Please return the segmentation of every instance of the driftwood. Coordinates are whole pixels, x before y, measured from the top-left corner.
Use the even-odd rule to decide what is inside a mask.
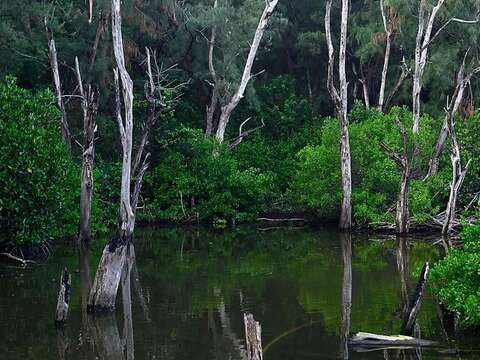
[[[247,358],[249,360],[263,360],[263,356],[261,336],[261,326],[259,322],[255,321],[253,315],[245,313],[244,316],[245,334],[246,338]]]
[[[437,342],[403,335],[397,335],[389,336],[363,332],[359,332],[352,337],[349,341],[350,346],[373,347],[382,346],[386,347],[407,346],[422,347],[429,346],[433,346],[437,344]]]
[[[255,220],[259,221],[276,222],[302,222],[306,220],[303,218],[258,218]]]
[[[423,267],[419,280],[416,287],[415,292],[412,298],[407,311],[405,315],[404,320],[402,327],[401,334],[404,335],[412,335],[417,316],[420,310],[422,302],[426,287],[429,270],[429,263],[427,262]]]
[[[56,313],[55,320],[55,326],[60,327],[64,325],[67,319],[68,315],[70,297],[71,287],[71,277],[66,267],[62,273],[60,281],[60,285],[57,303]]]

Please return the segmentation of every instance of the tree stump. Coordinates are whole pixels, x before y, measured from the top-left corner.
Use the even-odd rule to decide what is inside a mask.
[[[261,337],[261,326],[259,322],[255,321],[253,315],[245,313],[244,316],[245,334],[246,338],[247,358],[249,360],[263,360],[262,344]]]
[[[71,286],[71,277],[66,267],[61,275],[59,292],[58,297],[56,310],[55,323],[55,327],[60,327],[64,325],[67,319],[69,306]]]

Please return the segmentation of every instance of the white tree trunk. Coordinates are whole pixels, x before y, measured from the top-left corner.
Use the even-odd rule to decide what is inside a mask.
[[[219,86],[214,64],[214,51],[216,39],[217,26],[213,26],[210,39],[209,48],[209,56],[208,61],[210,74],[213,82],[213,86],[211,98],[210,105],[207,105],[206,114],[206,127],[205,133],[208,137],[213,133],[214,129],[214,117],[217,107],[219,99],[218,95],[218,91],[217,87]],[[218,5],[218,0],[214,0],[214,9],[217,9]]]
[[[260,44],[268,23],[268,21],[278,3],[278,0],[266,0],[266,5],[258,24],[250,49],[239,86],[236,92],[230,100],[225,106],[222,106],[221,113],[217,130],[216,135],[217,140],[221,143],[224,141],[225,131],[232,113],[235,109],[243,97],[247,86],[252,76],[251,73],[254,61]]]
[[[341,36],[340,40],[339,59],[340,92],[336,90],[334,83],[334,50],[332,42],[330,21],[331,13],[332,0],[327,0],[326,6],[325,25],[329,59],[327,82],[327,86],[331,97],[335,104],[338,113],[340,129],[340,144],[341,162],[342,184],[343,196],[339,226],[343,230],[350,229],[352,225],[351,220],[351,163],[347,113],[348,111],[348,100],[347,96],[348,84],[346,78],[346,71],[345,66],[348,23],[348,16],[349,0],[342,0]]]
[[[382,71],[381,83],[380,87],[378,103],[378,108],[381,112],[384,110],[385,90],[389,64],[391,49],[391,43],[392,31],[390,27],[389,20],[388,22],[386,11],[385,4],[384,0],[380,0],[380,5],[383,22],[385,34],[386,34],[386,43],[384,59],[384,63]]]
[[[437,15],[446,0],[438,0],[437,5],[432,10],[430,16],[426,20],[427,0],[421,0],[419,5],[418,26],[415,51],[415,67],[413,79],[412,101],[413,121],[413,132],[418,133],[420,124],[421,106],[420,95],[421,95],[423,76],[425,71],[428,55],[428,50],[431,38],[433,26]]]
[[[123,154],[119,219],[119,225],[116,233],[110,240],[104,249],[90,295],[88,307],[89,311],[96,312],[113,311],[115,307],[115,301],[125,260],[127,248],[132,240],[135,218],[131,204],[130,185],[131,187],[133,112],[133,84],[125,66],[121,25],[120,0],[112,0],[112,32],[114,53],[117,67],[114,71],[116,110],[116,116],[119,128]],[[124,109],[125,122],[122,117],[121,110],[119,75],[120,75]]]
[[[68,125],[67,116],[63,99],[63,95],[62,88],[59,71],[57,55],[56,47],[55,42],[51,28],[48,25],[47,19],[44,20],[48,43],[50,64],[52,73],[57,101],[61,114],[61,118],[62,134],[64,141],[70,149],[71,145],[71,136]]]

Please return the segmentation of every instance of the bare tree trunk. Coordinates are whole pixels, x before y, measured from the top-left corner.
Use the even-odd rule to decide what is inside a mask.
[[[251,73],[254,61],[261,41],[269,20],[279,0],[266,0],[266,5],[259,22],[250,49],[239,86],[236,92],[230,100],[225,106],[222,106],[221,113],[216,134],[217,140],[221,143],[224,141],[225,131],[231,115],[243,97],[247,86],[252,77]]]
[[[63,95],[62,88],[59,71],[57,55],[56,47],[54,38],[53,33],[51,29],[48,25],[47,18],[44,19],[48,43],[50,64],[52,73],[57,101],[61,114],[61,118],[62,134],[64,141],[70,149],[71,145],[71,137],[68,125],[67,116],[63,99]]]
[[[404,165],[401,166],[402,170],[400,188],[397,204],[396,217],[396,228],[398,234],[407,234],[409,231],[409,217],[410,219],[408,200],[409,192],[409,188],[410,166],[407,159],[407,161],[404,161]]]
[[[89,242],[91,239],[91,209],[93,193],[93,169],[95,154],[95,149],[94,145],[96,128],[96,119],[98,108],[98,93],[93,89],[91,85],[87,85],[86,92],[84,88],[79,65],[78,58],[75,57],[77,81],[81,98],[81,105],[83,113],[84,127],[84,137],[82,155],[81,195],[80,198],[80,219],[78,240],[81,242]]]
[[[422,83],[428,56],[428,50],[431,38],[432,31],[436,16],[446,0],[438,0],[437,5],[432,10],[430,16],[426,20],[427,0],[420,0],[418,22],[418,28],[416,40],[415,57],[415,67],[413,81],[412,101],[413,103],[412,107],[413,115],[413,132],[418,134],[421,111],[420,109],[421,105],[420,96],[422,88]]]
[[[471,78],[474,74],[480,71],[480,68],[476,68],[469,74],[465,76],[465,64],[468,51],[467,52],[457,75],[456,87],[454,93],[450,102],[447,106],[444,121],[437,140],[432,157],[429,163],[429,169],[425,179],[436,174],[438,170],[439,160],[444,148],[446,140],[447,140],[450,127],[452,127],[454,123],[454,119],[462,103],[464,97],[465,89]]]
[[[392,31],[389,23],[387,19],[387,15],[385,5],[385,0],[380,0],[380,5],[383,22],[385,34],[386,34],[386,43],[384,59],[384,63],[382,72],[381,83],[379,94],[378,105],[378,109],[382,112],[384,108],[385,90],[389,64],[391,49],[391,43]]]
[[[383,106],[383,111],[386,112],[389,110],[391,102],[400,89],[404,81],[411,75],[411,71],[409,67],[408,67],[404,58],[402,60],[402,71],[394,87],[389,94]]]
[[[210,39],[209,48],[209,56],[208,61],[210,74],[213,82],[213,86],[211,98],[210,105],[207,105],[206,114],[206,127],[205,133],[208,137],[213,133],[214,129],[214,117],[217,106],[219,101],[218,90],[218,81],[215,69],[214,62],[214,51],[216,39],[217,26],[213,26]],[[217,9],[218,5],[218,0],[214,0],[214,9]]]
[[[401,178],[400,187],[396,209],[396,232],[399,234],[407,234],[409,231],[409,206],[408,201],[411,170],[410,158],[415,158],[418,154],[418,149],[414,148],[413,154],[409,155],[409,142],[410,142],[407,131],[399,119],[397,118],[394,120],[399,127],[402,136],[403,146],[403,150],[401,154],[397,153],[389,147],[386,143],[382,142],[381,146],[389,156],[397,165],[401,172]]]
[[[114,71],[116,110],[116,117],[119,128],[123,154],[120,202],[119,223],[117,231],[104,249],[89,298],[89,310],[94,312],[113,311],[115,307],[115,301],[125,260],[127,247],[132,240],[135,221],[135,217],[132,210],[130,189],[131,183],[131,171],[133,120],[133,83],[125,67],[121,23],[120,0],[112,0],[112,29],[113,45],[117,67]],[[121,79],[125,122],[122,117],[120,93],[119,74]]]
[[[247,357],[248,360],[263,360],[263,355],[261,333],[261,326],[259,322],[254,320],[253,314],[248,314],[244,313],[244,321],[246,341]]]
[[[337,91],[334,84],[334,50],[331,35],[331,27],[330,23],[332,0],[327,0],[326,7],[325,23],[326,35],[329,57],[327,85],[330,95],[335,104],[338,113],[340,129],[340,142],[341,162],[342,184],[343,196],[339,227],[344,230],[351,229],[351,163],[347,113],[348,109],[348,100],[347,96],[348,84],[346,78],[345,62],[346,60],[346,46],[348,23],[348,14],[349,0],[342,0],[341,34],[339,54],[339,67],[340,91]]]
[[[60,327],[64,325],[67,319],[69,307],[71,287],[71,278],[70,274],[66,268],[61,275],[59,291],[57,302],[56,314],[55,319],[55,326]]]
[[[88,78],[90,79],[92,75],[93,66],[94,66],[97,56],[98,48],[100,44],[100,42],[105,32],[107,26],[109,15],[109,13],[105,14],[101,13],[99,18],[95,37],[91,55],[90,54],[90,59],[88,73]]]

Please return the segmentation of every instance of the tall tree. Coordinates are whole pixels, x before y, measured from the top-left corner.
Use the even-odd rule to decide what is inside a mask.
[[[122,35],[122,24],[120,0],[112,0],[112,30],[113,48],[117,67],[114,71],[116,115],[122,147],[122,167],[119,221],[116,233],[110,240],[103,251],[89,298],[89,310],[94,312],[109,311],[115,309],[115,301],[122,272],[124,267],[127,249],[132,240],[135,218],[131,202],[131,184],[133,125],[133,83],[125,64],[124,47]],[[120,89],[120,78],[124,108],[124,114],[122,117]]]
[[[350,229],[352,225],[351,216],[351,193],[352,189],[351,166],[351,159],[347,116],[348,110],[348,85],[346,77],[346,53],[348,24],[349,0],[342,0],[341,23],[341,30],[339,50],[339,92],[334,84],[334,48],[332,43],[331,26],[331,14],[332,0],[327,0],[326,4],[325,29],[329,58],[327,80],[327,86],[331,97],[335,105],[338,114],[340,129],[341,171],[342,175],[342,184],[343,196],[339,227],[344,230]]]

